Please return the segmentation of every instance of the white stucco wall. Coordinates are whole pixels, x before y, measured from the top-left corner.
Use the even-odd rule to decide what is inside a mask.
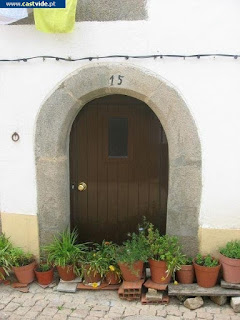
[[[239,45],[240,23],[239,16],[240,2],[236,0],[149,0],[149,21],[121,22],[91,22],[77,23],[73,33],[60,35],[45,34],[36,30],[34,26],[0,26],[0,59],[26,57],[37,55],[53,55],[73,58],[86,56],[120,54],[136,55],[162,53],[176,54],[217,53],[240,53]],[[195,120],[201,140],[203,156],[203,190],[200,223],[204,228],[240,228],[240,200],[239,196],[240,184],[240,153],[239,132],[240,102],[240,59],[226,58],[177,59],[165,58],[164,59],[134,60],[114,59],[143,66],[156,72],[172,84],[182,95],[190,109]],[[42,102],[58,83],[71,72],[89,62],[65,62],[34,60],[27,62],[0,63],[0,210],[4,212],[24,214],[37,214],[34,152],[34,133],[36,117]],[[20,142],[14,143],[11,139],[11,134],[16,131],[20,134]]]

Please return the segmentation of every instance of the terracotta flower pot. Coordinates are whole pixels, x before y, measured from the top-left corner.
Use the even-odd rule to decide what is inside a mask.
[[[76,277],[76,275],[74,271],[74,267],[73,265],[69,265],[64,267],[58,266],[56,266],[58,272],[61,279],[65,281],[70,281],[75,279]]]
[[[167,284],[170,282],[171,278],[171,274],[170,273],[167,277],[167,265],[165,261],[159,261],[151,259],[148,260],[149,264],[151,273],[151,278],[153,282],[160,284]]]
[[[227,282],[232,283],[236,283],[236,284],[240,283],[240,259],[237,259],[229,258],[221,254],[220,255],[220,261],[222,265],[223,275],[223,279]]]
[[[219,266],[211,267],[201,266],[193,262],[194,267],[197,281],[198,285],[202,287],[207,288],[213,287],[215,286],[217,282],[218,276],[220,270],[221,264],[217,265]]]
[[[140,280],[142,278],[143,270],[143,261],[137,261],[131,266],[129,266],[125,263],[118,262],[122,275],[123,279],[126,281],[132,282]]]
[[[37,271],[35,268],[35,273],[38,283],[42,285],[47,285],[53,282],[53,277],[54,275],[53,270],[55,269],[51,268],[53,269],[43,272]]]
[[[0,281],[5,279],[6,273],[3,267],[0,267]]]
[[[108,273],[107,271],[105,278],[107,283],[113,285],[118,284],[120,282],[120,278],[118,274],[117,273],[113,271],[109,271]]]
[[[25,266],[17,267],[12,267],[13,270],[16,276],[17,280],[21,283],[28,284],[34,281],[35,276],[34,271],[36,264],[36,263],[34,260],[32,263]]]
[[[176,274],[178,282],[184,284],[192,284],[194,280],[194,269],[193,265],[182,265],[180,270],[177,271]]]
[[[102,280],[102,278],[100,274],[101,273],[95,273],[94,271],[90,271],[89,273],[89,267],[90,267],[89,265],[85,265],[84,267],[83,274],[84,279],[86,283],[97,283]]]

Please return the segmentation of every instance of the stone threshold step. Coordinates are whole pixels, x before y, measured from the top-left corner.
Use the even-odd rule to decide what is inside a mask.
[[[231,297],[236,296],[240,296],[240,290],[227,289],[220,287],[222,286],[216,285],[215,287],[209,288],[205,288],[201,287],[196,284],[180,284],[176,285],[172,284],[168,284],[168,295],[171,296],[176,296],[180,295],[185,296],[229,296]]]

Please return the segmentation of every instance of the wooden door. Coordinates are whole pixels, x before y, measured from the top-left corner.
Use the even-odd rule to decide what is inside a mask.
[[[127,233],[135,230],[144,215],[159,228],[162,234],[165,234],[166,226],[167,197],[168,193],[168,145],[164,131],[159,120],[151,109],[144,103],[136,99],[122,95],[112,95],[91,101],[80,111],[73,124],[70,139],[71,224],[71,228],[77,227],[79,234],[79,242],[89,241],[100,242],[105,239],[120,243],[127,238]],[[83,191],[78,191],[78,185],[82,182],[86,183],[87,189]]]

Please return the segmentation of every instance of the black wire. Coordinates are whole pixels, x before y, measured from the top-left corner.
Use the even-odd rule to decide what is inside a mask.
[[[159,57],[160,58],[166,57],[171,58],[196,58],[200,59],[200,57],[228,57],[236,59],[240,57],[240,55],[228,54],[221,54],[217,53],[219,54],[199,54],[187,55],[169,54],[165,54],[143,55],[114,55],[102,56],[86,57],[73,59],[69,57],[67,58],[55,56],[48,56],[46,55],[29,57],[25,58],[9,59],[0,59],[0,62],[19,62],[21,61],[26,62],[29,60],[39,59],[43,59],[43,61],[47,59],[54,59],[58,61],[66,61],[70,62],[88,60],[90,61],[95,60],[103,59],[120,58],[125,58],[127,61],[129,58],[136,59],[144,59],[153,58],[155,59]]]

